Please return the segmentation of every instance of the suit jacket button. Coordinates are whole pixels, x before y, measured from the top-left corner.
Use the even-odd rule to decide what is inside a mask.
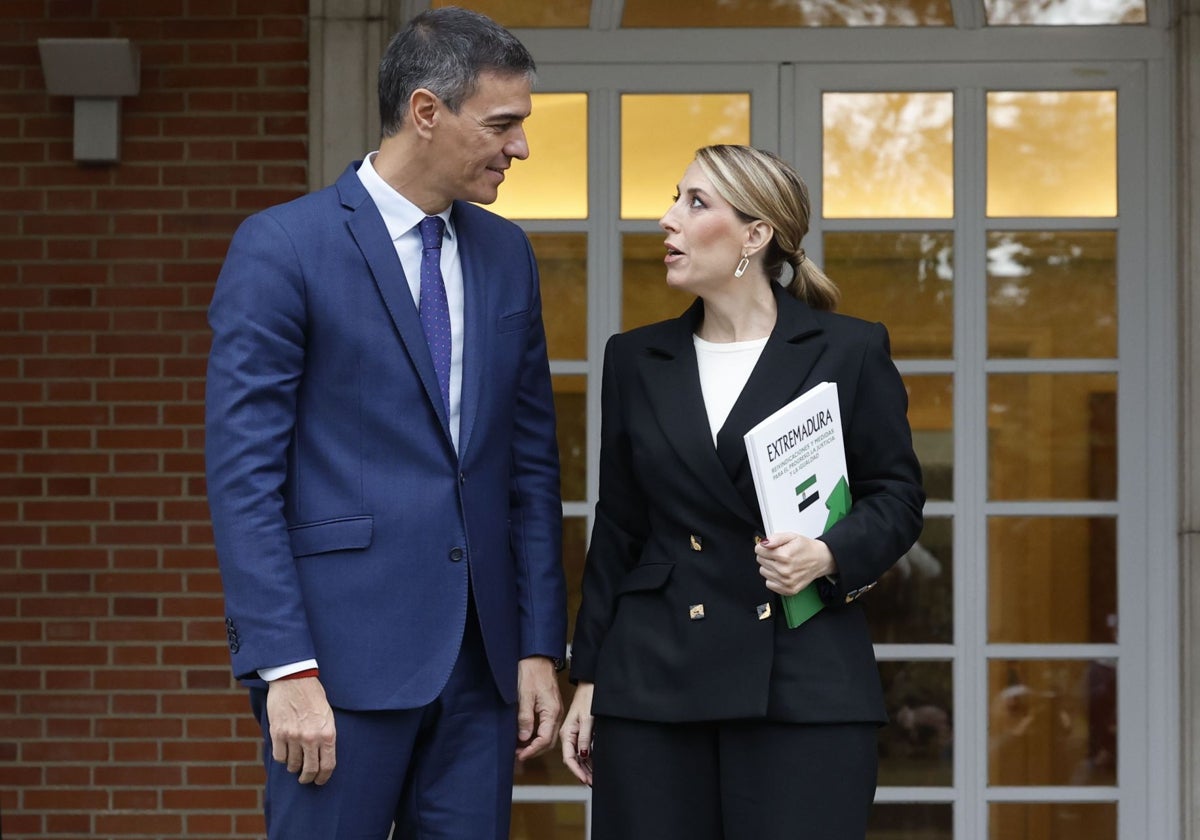
[[[449,559],[453,562],[459,562],[463,559],[464,555],[463,549],[459,547],[454,547],[449,554]]]

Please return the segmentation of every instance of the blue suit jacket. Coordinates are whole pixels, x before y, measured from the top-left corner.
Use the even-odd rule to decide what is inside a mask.
[[[469,577],[491,668],[502,697],[515,699],[517,659],[535,654],[561,658],[565,645],[565,589],[561,561],[561,508],[553,404],[535,260],[527,238],[517,226],[473,205],[457,202],[452,209],[465,285],[464,342],[460,447],[455,453],[418,313],[384,222],[351,166],[330,188],[249,217],[235,234],[208,313],[213,332],[207,383],[207,487],[226,602],[226,625],[235,676],[253,680],[258,669],[317,657],[330,704],[352,710],[420,707],[439,695],[456,659],[465,621]]]

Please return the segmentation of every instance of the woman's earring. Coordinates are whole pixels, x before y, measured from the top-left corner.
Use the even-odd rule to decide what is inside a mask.
[[[744,274],[749,264],[749,260],[747,255],[743,254],[734,272],[734,278],[740,278]]]

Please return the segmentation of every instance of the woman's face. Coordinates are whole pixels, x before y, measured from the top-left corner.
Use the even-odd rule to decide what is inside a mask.
[[[667,284],[701,296],[705,291],[722,288],[731,282],[747,239],[748,224],[741,220],[731,205],[718,195],[699,165],[694,160],[685,171],[674,202],[658,223],[668,235],[665,241],[666,251]]]

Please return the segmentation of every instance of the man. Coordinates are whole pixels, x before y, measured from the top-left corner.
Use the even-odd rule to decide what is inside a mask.
[[[562,710],[554,671],[565,650],[565,588],[560,559],[561,506],[551,387],[534,256],[520,228],[468,202],[491,204],[512,160],[529,156],[522,123],[530,112],[534,61],[513,35],[481,15],[448,7],[420,14],[395,36],[381,62],[379,87],[383,137],[378,152],[349,167],[332,187],[250,217],[235,235],[208,314],[213,331],[207,386],[207,485],[227,607],[226,627],[235,675],[250,685],[252,707],[263,729],[268,834],[272,838],[386,838],[394,821],[396,838],[507,838],[513,764],[552,747]]]

